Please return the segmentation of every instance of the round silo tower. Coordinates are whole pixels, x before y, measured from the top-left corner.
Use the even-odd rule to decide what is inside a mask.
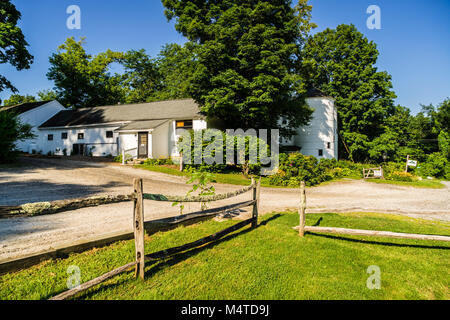
[[[327,96],[320,91],[316,89],[308,92],[307,104],[314,110],[310,124],[308,126],[300,127],[297,134],[294,139],[294,144],[301,148],[300,152],[305,155],[311,155],[320,159],[325,158],[329,159],[338,158],[338,142],[337,111],[335,107],[335,102],[334,98]]]

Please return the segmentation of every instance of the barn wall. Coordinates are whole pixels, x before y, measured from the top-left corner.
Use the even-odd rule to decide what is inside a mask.
[[[137,157],[138,138],[138,134],[134,132],[130,133],[120,133],[119,138],[119,152],[122,152],[122,150],[129,150],[125,153],[130,155],[133,157]]]
[[[152,152],[153,158],[157,159],[160,158],[168,158],[170,154],[169,151],[169,146],[171,142],[170,138],[170,134],[171,128],[173,124],[173,121],[168,121],[153,130],[152,135],[152,144],[153,148]]]
[[[30,147],[33,143],[36,144],[41,140],[40,132],[37,128],[41,125],[59,112],[65,109],[59,102],[55,100],[36,108],[19,115],[19,118],[23,124],[24,123],[31,125],[33,127],[32,130],[36,137],[32,139],[28,139],[23,141],[19,141],[15,144],[17,149],[23,152],[30,152]]]
[[[50,152],[56,155],[63,155],[65,148],[67,156],[72,153],[74,144],[86,144],[88,152],[92,152],[92,156],[117,156],[119,153],[119,149],[120,143],[119,134],[114,132],[119,126],[115,126],[88,128],[58,129],[41,129],[39,141],[37,143],[37,152],[41,152],[46,155]],[[106,131],[113,131],[113,137],[108,139],[106,136]],[[84,139],[78,139],[78,133],[84,133]],[[48,135],[53,133],[53,141],[48,141]],[[62,133],[67,133],[67,139],[62,139]],[[117,143],[119,140],[119,146]]]

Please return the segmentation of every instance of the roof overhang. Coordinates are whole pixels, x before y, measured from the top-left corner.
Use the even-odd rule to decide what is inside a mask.
[[[41,127],[43,126],[38,127],[38,129],[43,130],[61,130],[78,129],[83,128],[102,127],[107,127],[122,126],[132,121],[127,121],[129,122],[118,122],[104,123],[94,124],[76,125],[66,126],[46,127]]]
[[[151,120],[133,121],[126,124],[115,130],[115,132],[142,132],[147,131],[149,132],[170,121],[173,121],[170,119],[162,119],[158,120]]]

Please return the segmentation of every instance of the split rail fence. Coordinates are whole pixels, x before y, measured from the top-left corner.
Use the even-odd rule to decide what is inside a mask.
[[[401,233],[385,231],[364,230],[356,229],[339,228],[331,227],[310,226],[306,226],[306,195],[305,182],[301,182],[300,191],[299,221],[300,220],[299,226],[293,228],[299,231],[299,237],[304,237],[306,231],[307,232],[333,234],[358,235],[363,236],[370,236],[383,237],[407,239],[422,240],[447,241],[450,241],[450,236],[434,235],[419,234]]]
[[[207,196],[197,196],[185,197],[143,193],[143,184],[142,179],[134,179],[134,192],[125,198],[134,200],[133,218],[133,222],[135,246],[135,261],[129,263],[113,270],[54,297],[49,300],[64,300],[72,297],[134,267],[135,269],[135,278],[145,279],[145,262],[163,259],[188,250],[199,247],[220,239],[229,234],[251,224],[253,228],[257,227],[258,221],[258,212],[260,193],[260,179],[257,183],[253,178],[251,185],[240,190],[223,194]],[[155,227],[158,231],[168,230],[185,223],[189,221],[196,221],[200,219],[211,218],[220,214],[250,206],[252,207],[252,217],[223,230],[193,242],[145,255],[145,244],[144,239],[145,231]],[[252,199],[247,201],[232,204],[224,206],[162,219],[155,221],[144,222],[144,199],[157,201],[178,202],[182,203],[187,202],[212,202],[232,198],[250,191],[252,191]]]

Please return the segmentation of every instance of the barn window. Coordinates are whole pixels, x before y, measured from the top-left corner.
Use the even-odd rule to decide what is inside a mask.
[[[318,156],[321,157],[323,156],[323,149],[319,149],[318,152]]]
[[[106,131],[106,138],[113,138],[113,131]]]
[[[176,128],[183,129],[193,129],[193,120],[179,120],[181,121],[176,121]]]
[[[53,141],[54,139],[54,135],[52,134],[48,134],[48,141]]]
[[[62,134],[61,132],[61,138],[62,140],[66,140],[68,137],[68,133],[67,132],[63,132]]]
[[[84,138],[84,133],[78,133],[78,140],[83,140]]]
[[[331,149],[331,144],[329,141],[327,144],[327,148],[330,149]]]

